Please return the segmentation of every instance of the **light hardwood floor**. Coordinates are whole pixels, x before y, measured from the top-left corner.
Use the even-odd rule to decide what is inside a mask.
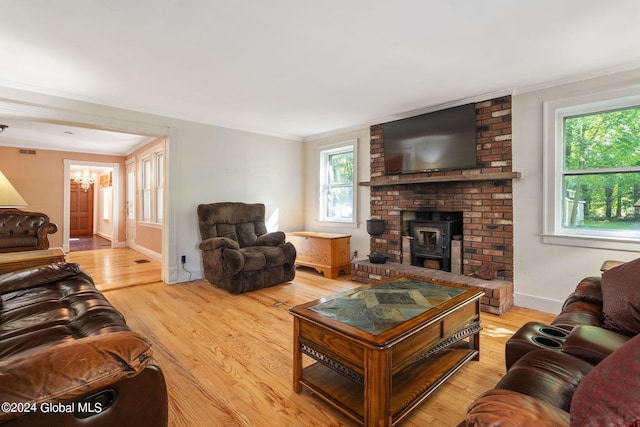
[[[342,277],[338,280],[327,279],[310,270],[299,269],[293,282],[241,295],[231,295],[203,281],[169,285],[159,282],[159,272],[152,273],[146,264],[131,265],[132,260],[142,257],[132,251],[121,249],[69,253],[68,261],[78,262],[90,273],[107,298],[124,314],[130,327],[149,338],[154,344],[155,357],[165,373],[169,394],[169,426],[352,426],[348,419],[306,391],[296,395],[292,388],[292,319],[287,310],[292,306],[360,285]],[[553,315],[515,307],[504,316],[482,315],[481,356],[479,362],[469,362],[400,425],[404,427],[457,426],[464,418],[467,406],[481,393],[493,387],[504,373],[504,343],[522,325],[530,320],[551,321]],[[138,266],[145,273],[136,273]]]

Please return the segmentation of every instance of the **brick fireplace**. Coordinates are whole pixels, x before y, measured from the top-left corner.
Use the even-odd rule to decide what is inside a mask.
[[[474,169],[400,175],[385,175],[383,151],[384,125],[375,125],[370,127],[371,182],[361,184],[371,186],[370,218],[384,220],[384,232],[380,235],[372,236],[370,246],[372,252],[386,253],[389,257],[389,263],[373,264],[368,261],[356,261],[352,266],[352,280],[369,283],[400,274],[411,275],[484,289],[485,294],[481,301],[481,311],[502,315],[513,306],[513,225],[512,180],[520,175],[512,170],[512,146],[511,97],[507,96],[476,103],[476,141],[478,168]],[[462,240],[454,242],[461,245],[460,273],[449,272],[444,269],[425,268],[401,262],[408,257],[405,241],[412,220],[425,217],[446,217],[457,221],[462,218]],[[474,275],[482,263],[490,263],[498,269],[496,279],[482,280]],[[427,263],[430,257],[424,256]]]
[[[402,237],[407,231],[402,218],[404,212],[456,212],[462,215],[462,274],[467,275],[473,274],[483,262],[489,262],[498,268],[498,278],[508,280],[513,279],[513,225],[512,180],[508,173],[512,171],[511,126],[511,97],[507,96],[476,103],[476,136],[478,168],[474,169],[384,176],[384,155],[383,151],[384,129],[382,124],[370,127],[371,178],[371,203],[370,211],[371,219],[381,219],[385,221],[385,229],[382,235],[371,238],[371,251],[386,253],[391,262],[402,262]]]

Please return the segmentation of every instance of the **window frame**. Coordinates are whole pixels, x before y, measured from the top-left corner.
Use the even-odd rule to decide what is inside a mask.
[[[576,174],[566,172],[564,168],[564,118],[579,115],[595,114],[606,111],[640,106],[640,86],[634,86],[553,101],[543,102],[543,168],[542,239],[543,243],[614,250],[636,251],[640,240],[640,232],[633,231],[580,229],[564,227],[562,207],[563,199],[563,177]],[[638,168],[599,169],[601,173],[628,172],[638,170]]]
[[[140,222],[145,223],[158,225],[163,223],[163,211],[162,198],[164,195],[164,181],[166,165],[163,147],[159,146],[150,150],[139,157],[138,165],[139,171],[138,175],[139,179],[138,184],[140,189],[138,202]],[[148,195],[148,203],[145,201]],[[148,171],[146,167],[148,164]]]
[[[352,226],[357,225],[358,212],[357,207],[358,193],[357,195],[358,157],[358,138],[331,144],[323,145],[318,147],[318,164],[319,168],[317,192],[317,199],[316,220],[323,224],[331,224],[337,226]],[[326,188],[328,185],[329,160],[331,155],[338,154],[347,153],[353,152],[353,175],[351,184],[352,194],[351,207],[352,205],[351,219],[343,221],[337,220],[334,218],[326,218],[324,214],[327,205],[326,192]]]

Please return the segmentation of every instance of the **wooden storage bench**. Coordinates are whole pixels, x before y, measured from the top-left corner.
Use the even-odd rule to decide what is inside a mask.
[[[351,274],[350,249],[350,235],[318,232],[311,232],[304,231],[298,232],[287,233],[287,240],[295,246],[297,253],[296,264],[310,267],[324,274],[324,276],[332,279],[337,277],[342,270],[347,275]]]

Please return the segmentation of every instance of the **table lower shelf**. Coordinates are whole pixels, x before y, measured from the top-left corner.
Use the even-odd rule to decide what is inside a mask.
[[[468,361],[476,357],[479,353],[468,342],[462,341],[410,366],[393,376],[390,409],[392,425],[397,424],[409,413],[432,393],[445,381]],[[315,363],[304,368],[300,383],[313,393],[360,424],[364,424],[364,386],[350,379],[321,363]]]

